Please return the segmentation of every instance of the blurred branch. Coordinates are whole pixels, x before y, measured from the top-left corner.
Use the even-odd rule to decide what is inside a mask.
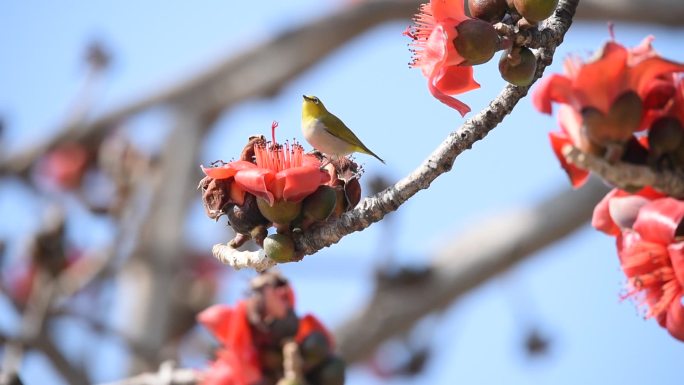
[[[681,173],[666,171],[657,172],[646,166],[631,164],[620,162],[610,163],[605,159],[586,153],[571,145],[566,145],[562,150],[564,156],[570,163],[594,173],[609,183],[621,189],[629,191],[638,190],[647,186],[651,186],[655,189],[669,196],[683,198],[684,196],[684,179]]]
[[[235,104],[248,98],[272,96],[294,77],[313,65],[347,41],[375,26],[387,21],[397,19],[408,19],[418,6],[419,1],[391,0],[376,0],[360,2],[302,26],[283,33],[271,40],[255,46],[242,54],[231,56],[219,61],[215,66],[181,81],[165,89],[154,91],[95,119],[75,126],[71,123],[58,130],[58,135],[14,155],[0,158],[0,175],[10,173],[22,174],[28,170],[38,157],[57,145],[72,140],[96,144],[100,142],[108,130],[135,114],[159,105],[192,105],[199,115],[206,116],[216,114]]]
[[[682,26],[684,23],[684,3],[680,0],[582,0],[577,10],[577,20],[582,19],[603,21],[649,23],[676,26]]]
[[[367,357],[383,342],[410,329],[414,323],[429,313],[441,310],[470,290],[573,232],[586,223],[595,205],[609,189],[597,180],[592,180],[580,191],[565,190],[533,206],[509,212],[469,226],[465,232],[439,248],[428,268],[431,273],[424,275],[422,279],[401,283],[378,285],[370,301],[354,316],[335,331],[336,338],[341,356],[349,362],[359,361]]]
[[[166,361],[161,364],[158,372],[154,373],[145,373],[119,381],[107,383],[101,385],[193,385],[197,384],[200,378],[199,372],[191,369],[175,369],[172,361]]]
[[[228,244],[215,244],[212,249],[212,253],[221,263],[229,265],[237,270],[244,268],[253,268],[258,271],[263,271],[275,265],[275,262],[271,259],[267,257],[263,250],[251,251],[240,251]]]

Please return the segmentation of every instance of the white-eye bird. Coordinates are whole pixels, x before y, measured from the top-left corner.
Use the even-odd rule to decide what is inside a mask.
[[[302,118],[302,131],[305,139],[317,150],[333,158],[338,158],[356,152],[367,154],[372,156],[385,163],[383,160],[362,143],[360,139],[336,116],[328,111],[318,97],[303,95]]]

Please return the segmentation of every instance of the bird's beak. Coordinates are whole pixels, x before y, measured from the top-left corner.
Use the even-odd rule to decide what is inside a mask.
[[[305,95],[302,95],[304,100],[308,101],[312,101],[312,99]]]

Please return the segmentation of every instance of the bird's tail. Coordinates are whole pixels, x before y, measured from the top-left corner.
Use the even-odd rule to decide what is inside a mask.
[[[385,161],[368,148],[364,146],[359,146],[358,152],[364,153],[368,155],[370,155],[374,157],[380,161],[384,164],[385,164]]]

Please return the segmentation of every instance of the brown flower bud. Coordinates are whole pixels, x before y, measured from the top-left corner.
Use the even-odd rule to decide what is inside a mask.
[[[499,63],[499,70],[503,79],[512,84],[518,86],[527,86],[531,84],[534,78],[537,66],[537,61],[535,56],[529,48],[525,47],[520,47],[510,51],[504,52],[501,57]]]
[[[583,122],[583,132],[592,141],[600,145],[605,146],[613,144],[622,144],[628,141],[639,127],[643,113],[643,104],[641,99],[637,93],[633,91],[627,91],[615,100],[608,114],[605,114],[596,108],[590,107],[585,108],[582,112]]]
[[[475,65],[484,63],[490,60],[499,48],[499,36],[492,25],[485,21],[478,19],[468,19],[457,25],[458,36],[454,40],[455,47],[459,54],[465,59],[462,65]]]
[[[471,16],[492,23],[498,22],[502,20],[508,8],[506,0],[468,0],[468,6]]]

